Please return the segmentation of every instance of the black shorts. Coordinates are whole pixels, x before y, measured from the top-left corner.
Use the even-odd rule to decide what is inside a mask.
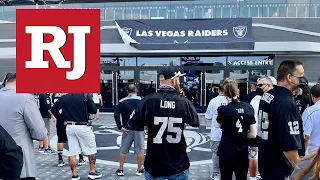
[[[99,108],[100,110],[101,105],[100,107],[100,104],[95,104],[98,110]]]
[[[67,141],[66,126],[62,124],[57,124],[56,128],[57,128],[58,143],[66,143]]]
[[[258,147],[258,139],[256,138],[248,138],[248,145],[252,147]]]

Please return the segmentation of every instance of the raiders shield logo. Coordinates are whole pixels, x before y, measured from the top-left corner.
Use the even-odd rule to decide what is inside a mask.
[[[238,38],[242,38],[245,37],[245,36],[247,32],[247,26],[236,26],[238,27],[233,27],[233,31],[234,35]]]
[[[125,27],[123,28],[122,28],[124,32],[125,32],[130,36],[131,36],[132,30],[132,28],[129,28]]]

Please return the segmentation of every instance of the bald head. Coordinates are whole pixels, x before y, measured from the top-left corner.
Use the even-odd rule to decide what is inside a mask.
[[[137,93],[137,89],[135,85],[136,84],[129,84],[127,88],[128,95],[129,94],[136,94]]]

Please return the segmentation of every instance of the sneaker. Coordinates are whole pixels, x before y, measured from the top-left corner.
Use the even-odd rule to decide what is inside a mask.
[[[95,179],[101,178],[102,176],[102,174],[96,171],[97,172],[92,173],[92,172],[89,173],[88,178],[92,180]]]
[[[139,168],[136,173],[136,175],[140,176],[143,175],[144,171],[144,169],[139,170]]]
[[[261,173],[257,173],[256,178],[257,180],[261,180],[262,178],[260,174]]]
[[[49,145],[49,149],[47,150],[49,150],[49,154],[54,155],[56,155],[56,151],[54,151]]]
[[[72,176],[72,180],[80,180],[80,176],[76,175],[78,176]]]
[[[38,151],[39,153],[43,153],[45,151],[44,147],[39,147]]]
[[[88,162],[83,159],[79,159],[78,166],[81,166],[87,163]]]
[[[58,167],[63,167],[65,165],[63,160],[59,160],[58,165]]]
[[[124,174],[123,170],[118,169],[116,172],[117,175],[120,176],[124,176]]]
[[[220,174],[218,173],[213,173],[210,177],[211,179],[216,180],[220,180]]]

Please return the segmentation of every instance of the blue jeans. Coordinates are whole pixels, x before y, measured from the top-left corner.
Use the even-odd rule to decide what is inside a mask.
[[[145,180],[188,180],[189,170],[189,169],[186,170],[180,173],[168,176],[162,176],[155,178],[150,174],[146,171],[145,172]]]

